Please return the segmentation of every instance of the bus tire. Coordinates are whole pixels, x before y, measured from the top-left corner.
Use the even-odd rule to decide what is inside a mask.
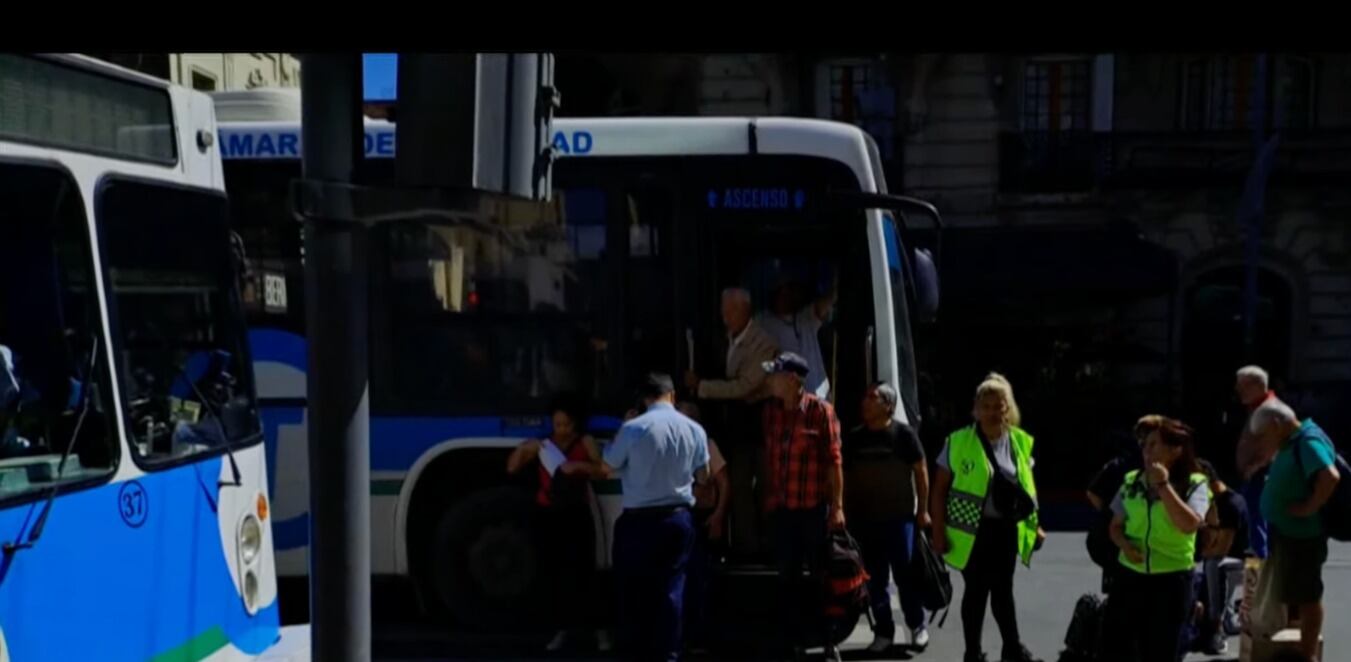
[[[533,525],[535,506],[529,494],[518,488],[507,486],[486,489],[474,492],[448,505],[438,520],[429,557],[432,597],[443,606],[458,625],[481,629],[519,629],[522,624],[534,622],[543,603],[543,564]]]

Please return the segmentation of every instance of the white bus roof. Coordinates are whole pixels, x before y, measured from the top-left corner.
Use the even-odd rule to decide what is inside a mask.
[[[247,90],[218,92],[212,93],[218,122],[241,122],[276,121],[299,122],[301,117],[301,97],[298,89],[288,88],[256,88]]]

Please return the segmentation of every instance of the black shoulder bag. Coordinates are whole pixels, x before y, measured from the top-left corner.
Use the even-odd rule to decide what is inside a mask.
[[[994,455],[992,444],[981,435],[977,434],[992,471],[989,498],[994,500],[1001,514],[1016,521],[1022,521],[1033,515],[1037,508],[1036,502],[1018,483],[1016,479],[1008,477],[999,469],[999,465]],[[1014,453],[1012,447],[1009,452]]]

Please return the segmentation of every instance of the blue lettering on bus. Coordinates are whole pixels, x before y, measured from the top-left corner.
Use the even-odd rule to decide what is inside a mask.
[[[560,154],[573,154],[580,155],[589,153],[593,147],[593,137],[591,133],[586,131],[576,131],[572,133],[570,139],[568,135],[560,131],[554,134],[553,146]]]
[[[277,151],[279,156],[299,157],[297,147],[298,135],[290,133],[278,134],[277,143]]]
[[[253,149],[253,138],[251,134],[233,133],[228,136],[226,140],[221,141],[225,146],[225,154],[231,156],[244,156],[252,153]]]
[[[373,153],[375,140],[373,135],[370,133],[364,133],[364,154],[369,155]]]
[[[710,189],[706,196],[709,208],[745,210],[801,210],[805,207],[806,195],[802,189],[795,190],[790,194],[789,190],[784,188],[727,188],[720,192],[715,189]]]
[[[395,148],[394,134],[389,132],[377,134],[375,144],[375,154],[381,156],[393,156]]]
[[[271,135],[267,134],[261,134],[258,139],[255,153],[259,156],[276,156],[277,152]]]

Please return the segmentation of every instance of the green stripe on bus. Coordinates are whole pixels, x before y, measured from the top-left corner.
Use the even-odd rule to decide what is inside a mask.
[[[205,659],[228,644],[229,640],[220,626],[215,626],[179,646],[159,654],[151,658],[151,662],[195,662]]]
[[[602,481],[596,481],[592,483],[593,492],[598,495],[617,495],[622,493],[620,480],[604,480]]]
[[[371,481],[371,494],[375,496],[398,496],[401,492],[403,479],[380,479]]]

